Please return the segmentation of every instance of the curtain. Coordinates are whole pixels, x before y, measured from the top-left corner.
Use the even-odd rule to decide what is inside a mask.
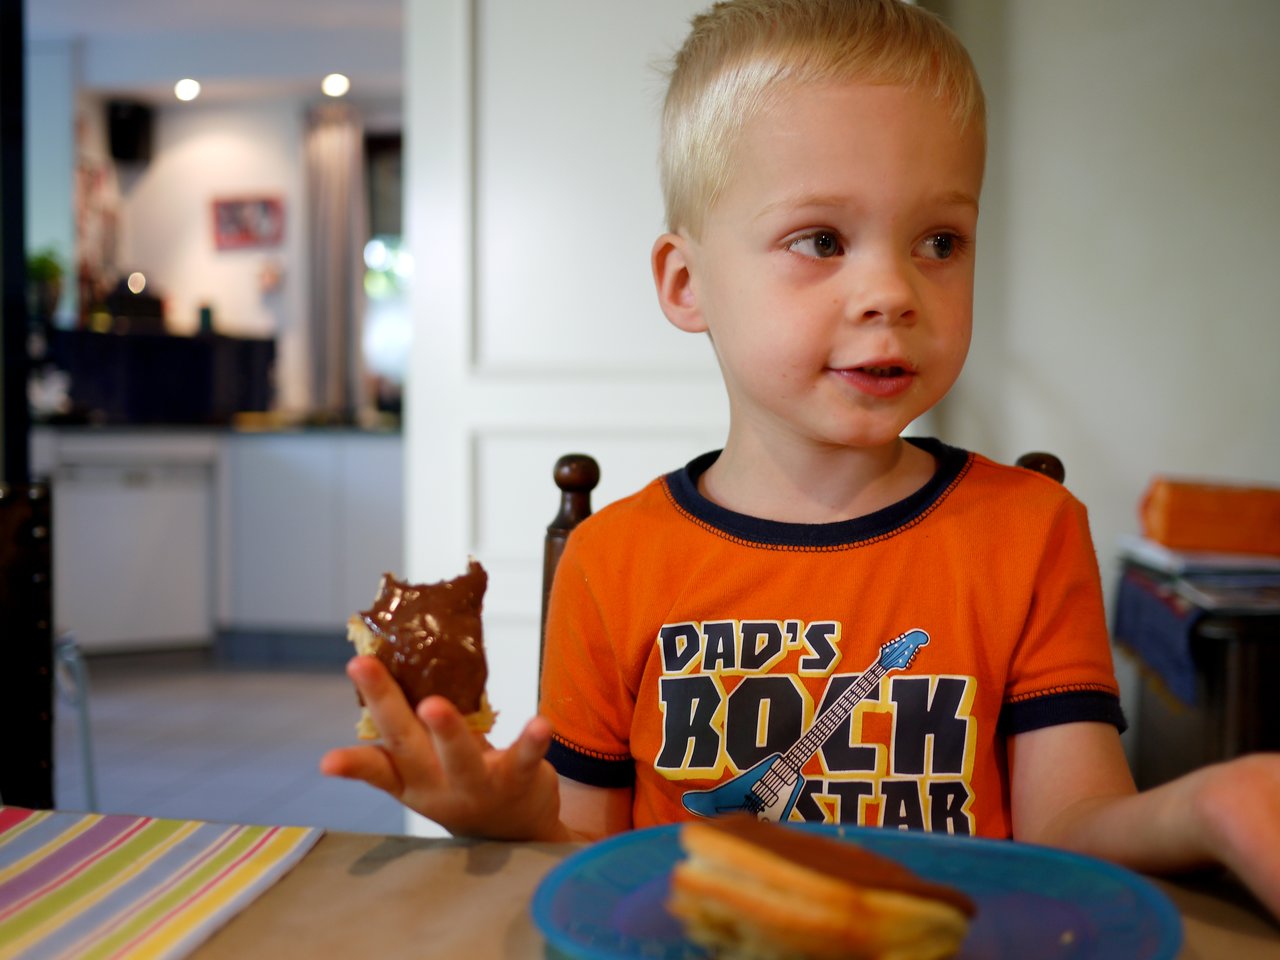
[[[306,144],[307,191],[309,222],[309,322],[307,331],[310,405],[313,413],[346,420],[352,418],[366,404],[361,348],[361,318],[363,314],[363,247],[368,237],[368,206],[363,157],[363,127],[357,114],[347,106],[334,104],[315,109],[309,117]]]

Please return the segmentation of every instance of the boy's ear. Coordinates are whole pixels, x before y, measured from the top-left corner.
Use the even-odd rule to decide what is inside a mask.
[[[674,233],[665,233],[655,241],[651,256],[651,264],[658,297],[661,308],[670,322],[679,329],[692,333],[705,332],[707,328],[697,302],[692,273],[692,252],[688,238]]]

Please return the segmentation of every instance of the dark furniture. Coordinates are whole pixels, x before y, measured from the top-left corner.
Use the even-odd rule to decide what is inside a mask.
[[[80,330],[53,330],[49,345],[49,362],[69,375],[73,418],[97,424],[165,424],[218,425],[230,423],[236,413],[266,411],[272,400],[275,341],[271,339],[242,338],[211,334],[190,337],[147,333],[98,333]]]
[[[1137,733],[1133,761],[1135,780],[1145,789],[1176,778],[1199,767],[1252,752],[1280,750],[1280,712],[1272,698],[1280,681],[1280,600],[1270,607],[1263,593],[1250,609],[1242,600],[1204,594],[1191,579],[1124,558],[1116,597],[1113,633],[1119,645],[1131,653],[1143,668],[1137,706]]]

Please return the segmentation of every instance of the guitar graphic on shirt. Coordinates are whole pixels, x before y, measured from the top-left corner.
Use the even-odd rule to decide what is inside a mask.
[[[752,812],[761,820],[781,821],[788,818],[803,787],[804,779],[800,772],[803,766],[844,721],[850,717],[856,705],[875,689],[881,678],[891,671],[905,669],[913,660],[919,648],[929,642],[929,635],[923,630],[913,629],[884,644],[876,660],[862,675],[823,710],[808,731],[786,751],[772,754],[731,780],[711,789],[685,792],[682,799],[684,807],[697,816],[711,817],[731,812]]]

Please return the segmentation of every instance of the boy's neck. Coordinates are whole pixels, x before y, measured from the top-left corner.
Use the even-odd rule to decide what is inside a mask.
[[[712,502],[735,512],[765,520],[812,524],[836,522],[865,516],[896,503],[923,487],[933,476],[937,465],[932,454],[899,438],[880,447],[866,448],[804,446],[784,451],[765,449],[753,450],[748,443],[735,443],[731,436],[720,456],[698,480],[699,491]]]

